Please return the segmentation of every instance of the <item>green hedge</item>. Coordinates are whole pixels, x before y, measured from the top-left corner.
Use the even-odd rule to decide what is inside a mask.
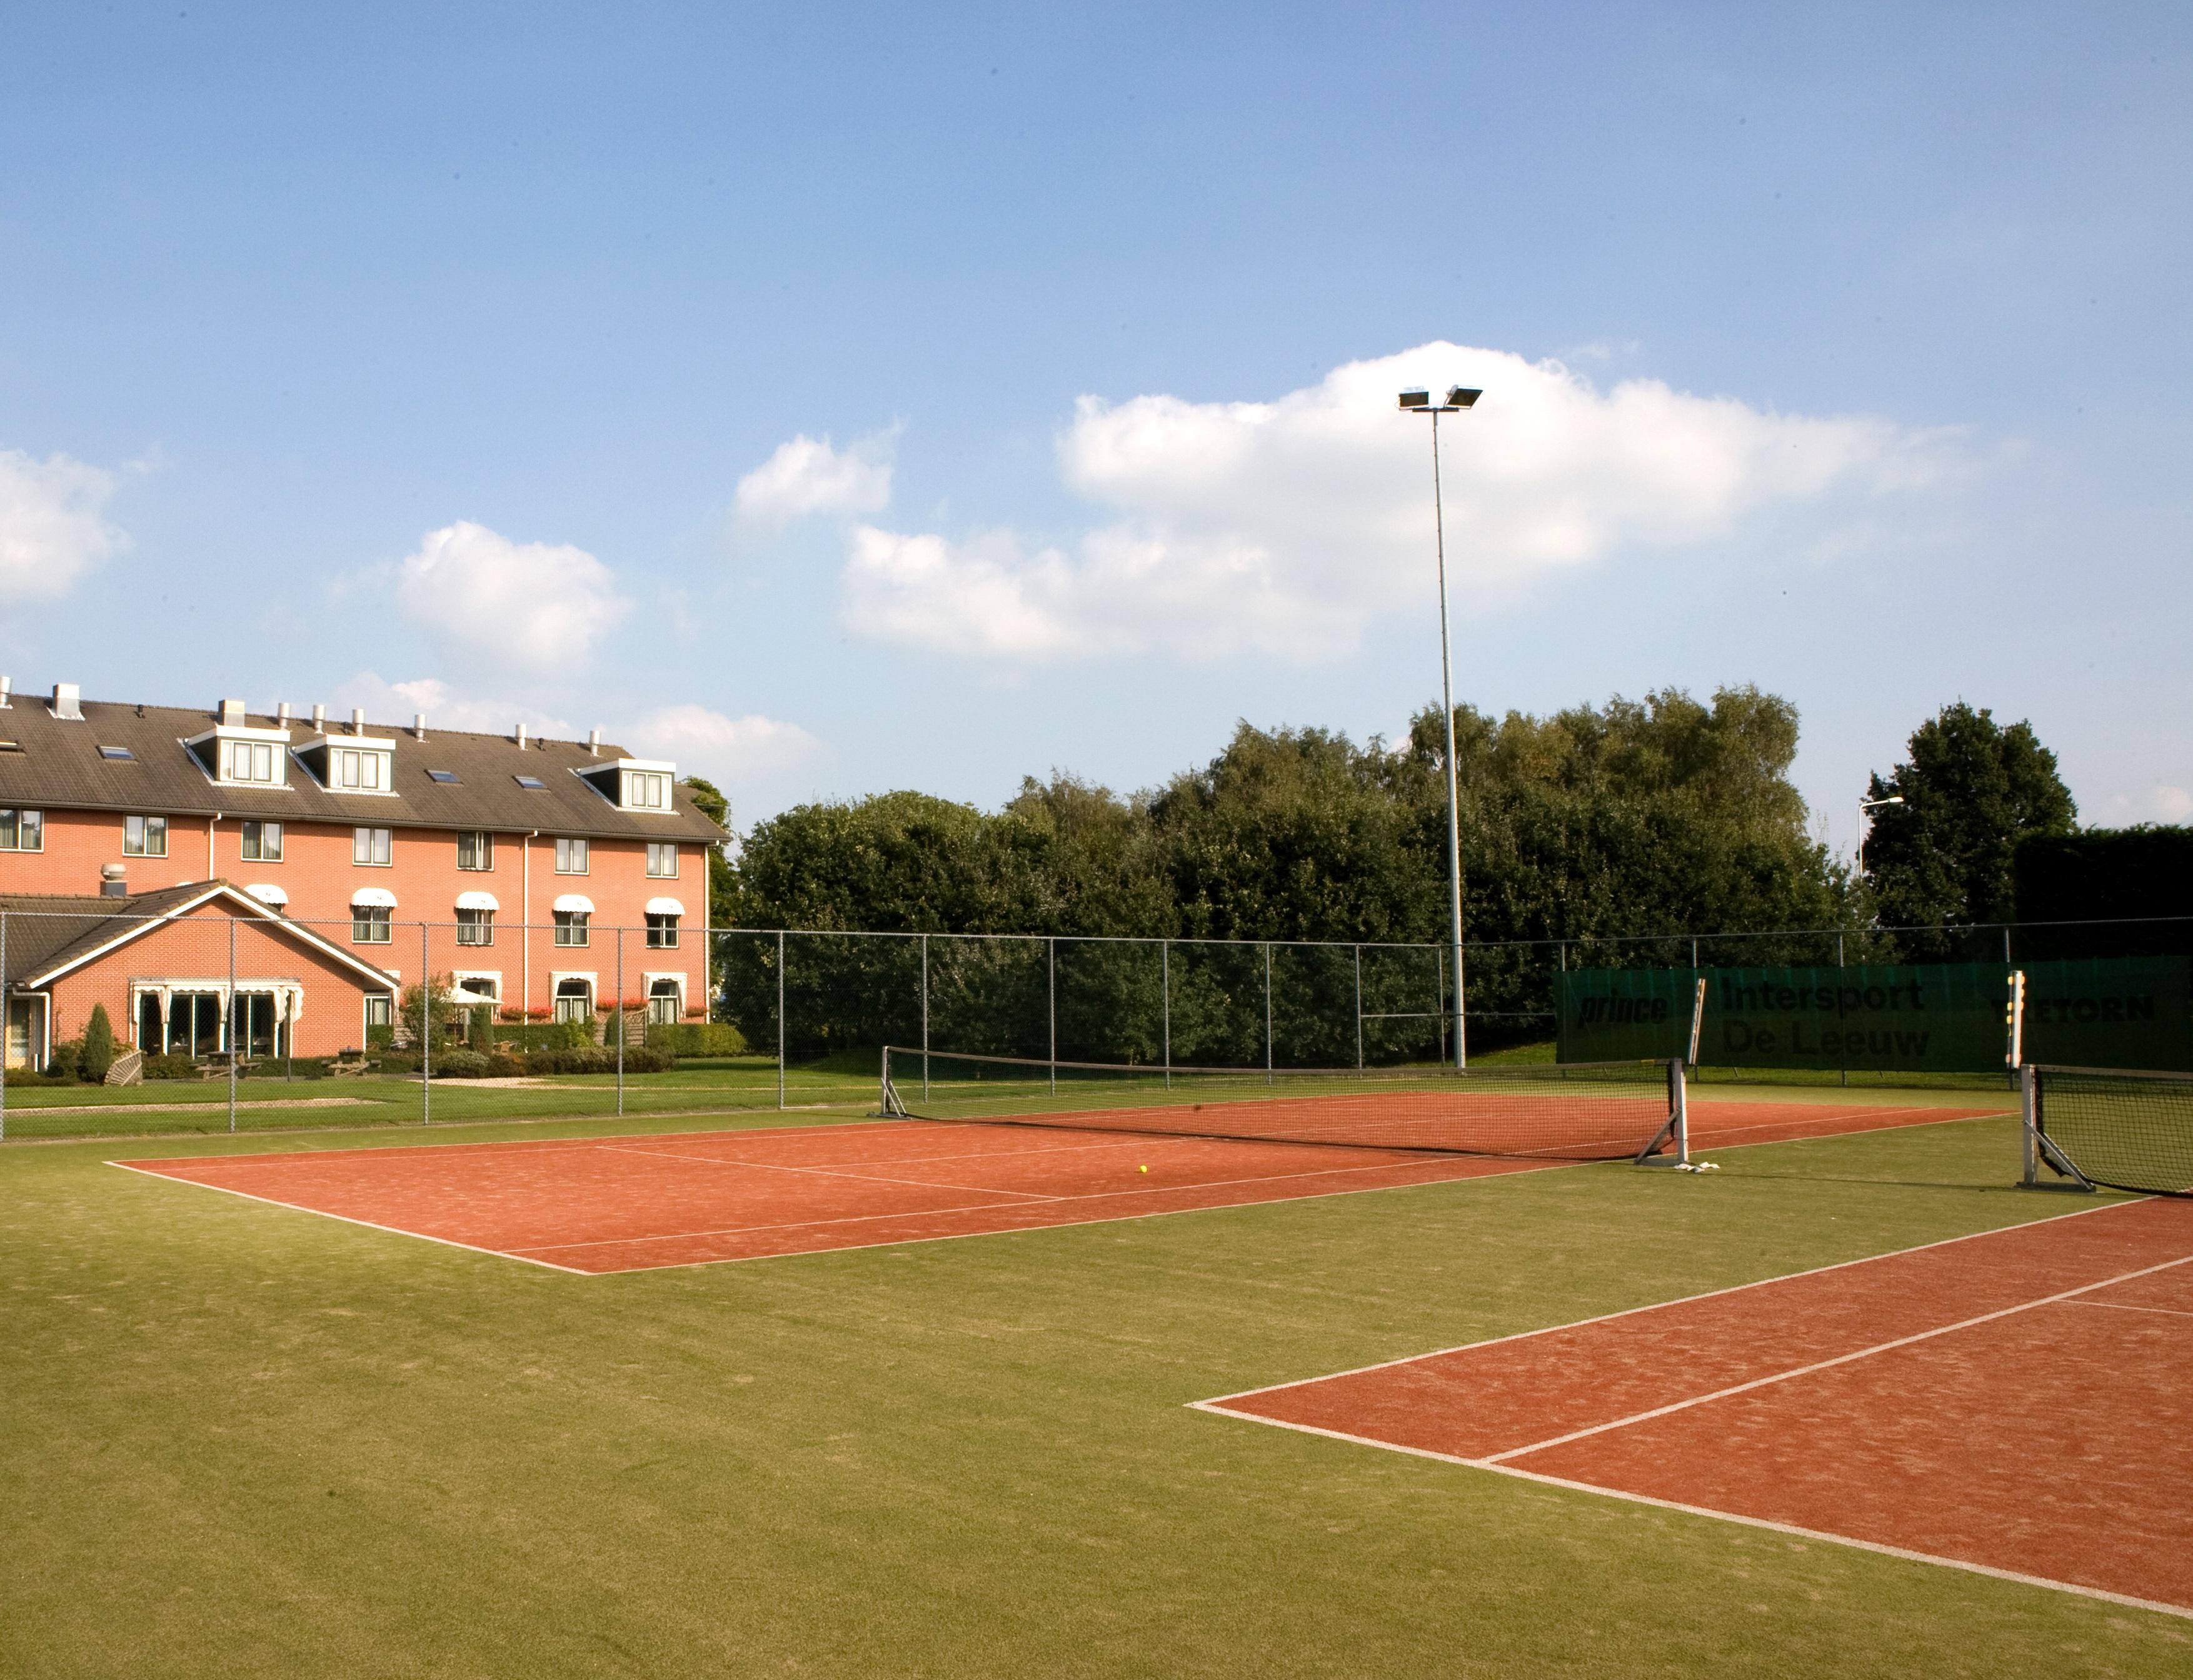
[[[545,1049],[576,1049],[593,1045],[594,1041],[589,1024],[581,1021],[500,1024],[495,1027],[495,1043],[499,1049],[515,1049],[530,1053]]]
[[[654,1024],[647,1029],[645,1043],[649,1048],[670,1051],[677,1055],[690,1057],[735,1057],[752,1054],[748,1042],[737,1026],[728,1023]]]

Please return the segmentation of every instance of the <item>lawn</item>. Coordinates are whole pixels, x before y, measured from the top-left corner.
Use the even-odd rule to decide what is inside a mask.
[[[1984,1119],[1728,1151],[1711,1177],[1598,1166],[1132,1221],[667,1271],[578,1278],[114,1169],[99,1142],[0,1151],[1,1498],[10,1534],[0,1580],[0,1672],[26,1675],[2193,1675],[2193,1623],[2047,1591],[1191,1412],[1192,1401],[2064,1212],[2064,1198],[2016,1192],[2013,1124]],[[415,1143],[418,1132],[168,1140],[135,1155]],[[627,1131],[775,1123],[772,1116],[624,1123]],[[598,1120],[522,1128],[528,1138],[612,1132]],[[512,1128],[450,1127],[449,1141],[509,1139]]]

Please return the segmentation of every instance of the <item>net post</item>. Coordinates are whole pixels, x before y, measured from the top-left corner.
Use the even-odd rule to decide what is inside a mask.
[[[423,919],[420,924],[421,938],[421,962],[420,984],[421,1014],[420,1041],[421,1084],[421,1125],[431,1125],[431,1048],[432,1018],[432,1003],[431,991],[431,958],[429,924]]]
[[[2019,1068],[2024,1176],[2019,1187],[2097,1194],[2099,1187],[2047,1135],[2046,1129],[2046,1080],[2042,1067],[2027,1063]],[[2063,1181],[2041,1180],[2038,1168],[2044,1163]]]
[[[780,1111],[786,1107],[786,984],[785,980],[786,937],[784,930],[780,929],[777,933],[777,1106]]]
[[[1359,942],[1353,946],[1356,1067],[1359,1072],[1362,1071],[1365,1065],[1363,1037],[1362,986],[1362,947]]]
[[[12,1006],[9,998],[7,961],[7,917],[5,911],[0,911],[0,1142],[4,1142],[6,1136],[6,1081],[8,1052],[12,1041]]]
[[[228,1054],[227,1080],[227,1129],[232,1134],[237,1131],[237,1097],[238,1053],[236,1041],[236,921],[232,911],[228,918],[228,980],[226,1027]]]
[[[2028,1189],[2039,1186],[2038,1173],[2036,1070],[2027,1064],[2017,1069],[2020,1089],[2021,1185]]]
[[[1691,1163],[1687,1121],[1687,1080],[1685,1063],[1679,1059],[1671,1060],[1669,1071],[1675,1164],[1687,1166]],[[1699,982],[1702,1002],[1704,982]]]
[[[2009,977],[2009,995],[2007,1013],[2007,1043],[2006,1060],[2013,1075],[2024,1065],[2022,1036],[2025,986],[2025,976],[2023,970],[2013,969]]]

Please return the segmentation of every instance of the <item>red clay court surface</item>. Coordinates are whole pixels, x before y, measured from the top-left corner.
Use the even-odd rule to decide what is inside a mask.
[[[2193,1204],[2156,1200],[2113,1205],[1664,1305],[1197,1404],[1202,1409],[1944,1563],[2193,1617]]]
[[[725,1132],[364,1149],[124,1162],[116,1165],[409,1235],[581,1273],[611,1273],[1051,1227],[1525,1172],[1563,1163],[1222,1139],[1122,1135],[1118,1130],[896,1120]],[[1706,1101],[1691,1107],[1692,1151],[1971,1118],[2001,1110]]]

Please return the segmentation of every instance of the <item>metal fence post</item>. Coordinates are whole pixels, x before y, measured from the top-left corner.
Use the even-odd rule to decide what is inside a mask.
[[[1264,1013],[1267,1083],[1273,1083],[1274,1066],[1272,951],[1270,941],[1265,941],[1263,949],[1264,992]]]
[[[4,911],[0,911],[0,1142],[4,1142],[6,1135],[6,1077],[8,1052],[12,1041],[12,1009],[9,1000],[7,980],[7,917]],[[28,1048],[26,1020],[26,1056]]]
[[[227,1088],[227,1129],[232,1134],[237,1131],[237,1100],[238,1052],[236,1039],[236,921],[232,912],[228,920],[228,993],[226,1000],[226,1033],[228,1051]]]
[[[2002,929],[2002,959],[2007,965],[2013,961],[2012,948],[2012,929],[2010,924],[2005,924]]]
[[[785,1107],[786,1078],[786,986],[785,983],[786,937],[783,929],[777,932],[777,1106],[781,1111]]]
[[[930,1028],[929,935],[925,932],[919,938],[920,962],[920,1024],[922,1060],[922,1094],[925,1101],[930,1095]]]
[[[421,1125],[431,1125],[431,1074],[432,1010],[430,924],[423,920],[420,923],[421,934],[421,963],[419,985],[421,998],[421,1014],[420,1043],[421,1083]]]
[[[616,1115],[621,1118],[625,1111],[625,1049],[627,1025],[626,1015],[626,994],[622,957],[622,935],[625,929],[621,926],[615,929],[616,945],[616,1007],[615,1015],[616,1038]]]
[[[1057,1049],[1056,1003],[1056,937],[1047,937],[1047,1002],[1050,1094],[1055,1097],[1056,1094]]]
[[[1362,946],[1359,943],[1353,947],[1356,1064],[1359,1071],[1363,1071],[1365,1064],[1363,1031],[1362,991]]]
[[[1436,990],[1435,1006],[1440,1022],[1439,1033],[1440,1059],[1443,1067],[1446,1061],[1446,981],[1444,964],[1445,947],[1435,947]]]
[[[1170,1007],[1169,940],[1160,939],[1161,969],[1161,1014],[1162,1054],[1165,1087],[1170,1089],[1171,1080],[1170,1035]]]
[[[1694,936],[1690,940],[1691,957],[1691,966],[1694,971],[1699,968],[1699,940]]]

